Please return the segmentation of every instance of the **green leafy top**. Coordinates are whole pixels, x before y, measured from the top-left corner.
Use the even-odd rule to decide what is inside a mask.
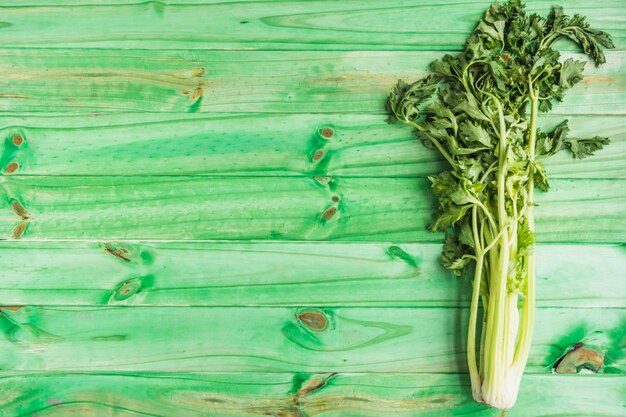
[[[572,59],[562,60],[553,46],[559,39],[568,39],[574,42],[598,65],[605,62],[604,48],[613,48],[609,34],[589,27],[583,15],[565,16],[561,7],[554,7],[547,18],[525,13],[524,6],[519,0],[512,0],[507,3],[494,3],[488,10],[465,44],[463,52],[457,55],[448,54],[431,64],[432,74],[413,83],[399,81],[390,93],[387,103],[389,122],[402,122],[413,127],[426,146],[436,148],[450,164],[450,169],[429,179],[440,204],[431,229],[455,232],[447,239],[443,257],[444,265],[461,275],[475,254],[475,239],[470,239],[470,210],[479,206],[481,230],[489,230],[494,236],[502,226],[502,212],[498,217],[497,188],[498,176],[505,176],[507,221],[519,221],[518,232],[529,222],[525,218],[528,205],[534,205],[529,196],[528,181],[545,190],[549,189],[548,181],[541,159],[567,148],[577,159],[591,155],[609,142],[607,138],[574,139],[568,136],[569,130],[566,120],[547,133],[536,129],[536,113],[549,111],[554,103],[562,99],[566,91],[581,80],[585,62]],[[518,242],[520,253],[532,245],[532,239],[526,236]]]

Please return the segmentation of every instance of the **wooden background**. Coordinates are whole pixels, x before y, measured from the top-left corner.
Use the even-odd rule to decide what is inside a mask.
[[[0,304],[0,416],[186,417],[231,416],[318,417],[378,416],[505,416],[471,401],[463,347],[470,286],[437,266],[442,236],[425,231],[434,205],[425,177],[442,169],[442,162],[414,139],[409,129],[385,124],[383,102],[397,78],[414,79],[426,73],[428,63],[446,51],[457,51],[489,3],[485,1],[361,0],[330,1],[132,0],[4,0],[0,6]],[[546,127],[569,117],[573,135],[610,135],[611,147],[583,162],[561,154],[547,163],[553,190],[538,197],[538,326],[518,405],[507,416],[623,416],[626,397],[626,255],[626,67],[626,7],[621,0],[602,1],[562,0],[566,12],[587,14],[593,26],[611,32],[617,46],[600,69],[588,64],[585,78],[541,123]],[[595,375],[553,375],[550,367],[573,344],[581,341],[605,354],[603,373]],[[528,9],[546,13],[553,1],[532,1]],[[570,44],[561,44],[565,56],[576,55]]]

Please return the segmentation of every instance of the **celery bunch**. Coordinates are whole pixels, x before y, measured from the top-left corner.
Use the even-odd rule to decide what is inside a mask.
[[[528,358],[535,318],[534,195],[535,186],[547,192],[549,184],[542,160],[565,148],[577,158],[587,157],[610,142],[605,137],[571,138],[566,120],[547,133],[537,128],[538,114],[550,110],[554,102],[562,99],[565,91],[581,80],[585,62],[569,59],[563,61],[553,46],[558,40],[566,38],[574,42],[598,65],[605,62],[603,48],[613,48],[612,40],[607,33],[591,28],[581,15],[565,16],[561,7],[554,7],[547,18],[525,12],[523,4],[517,0],[490,6],[458,56],[447,55],[431,64],[432,74],[411,84],[399,81],[389,96],[387,104],[391,122],[401,122],[413,127],[426,146],[436,148],[449,164],[449,169],[429,178],[439,204],[431,230],[447,232],[442,258],[444,266],[461,276],[473,269],[473,288],[467,345],[467,357],[474,399],[496,408],[508,409],[516,402],[520,381]],[[477,329],[479,302],[483,309],[481,341],[477,347]]]

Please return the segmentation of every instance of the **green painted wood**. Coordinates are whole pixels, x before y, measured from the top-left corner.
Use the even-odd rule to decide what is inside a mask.
[[[35,416],[64,417],[74,415],[85,417],[113,416],[118,417],[152,416],[157,417],[239,417],[284,416],[333,417],[451,417],[459,415],[477,417],[503,417],[503,412],[472,402],[466,375],[403,374],[341,374],[319,373],[268,374],[136,373],[127,374],[5,373],[0,380],[0,417]],[[507,413],[506,417],[537,417],[549,415],[575,417],[623,417],[623,394],[626,387],[626,378],[622,376],[596,376],[526,375],[523,381],[518,405]]]
[[[399,78],[412,79],[425,74],[431,61],[442,57],[442,52],[401,52],[367,51],[360,52],[270,51],[202,51],[184,50],[162,51],[136,50],[78,50],[8,49],[0,49],[0,80],[5,80],[0,93],[0,111],[23,112],[106,112],[135,111],[158,112],[285,112],[289,113],[376,112],[385,113],[383,105],[390,89]],[[554,107],[553,114],[569,115],[602,114],[624,115],[626,107],[626,52],[609,52],[606,64],[599,68],[587,65],[586,78],[569,92],[563,103]]]
[[[404,126],[384,124],[382,114],[210,114],[203,115],[134,113],[91,115],[60,114],[0,116],[0,138],[4,139],[0,162],[0,168],[16,162],[18,175],[178,175],[267,176],[337,175],[344,177],[411,177],[431,175],[446,168],[439,154],[421,145],[410,130]],[[569,116],[572,137],[606,136],[612,139],[611,146],[584,160],[574,160],[569,154],[563,153],[549,159],[546,164],[551,178],[565,177],[606,178],[626,177],[626,119],[621,116]],[[541,121],[547,130],[562,120],[564,116],[548,116]],[[326,154],[318,164],[312,161],[314,154],[321,150]]]
[[[0,139],[0,238],[20,237],[22,241],[0,241],[0,370],[0,416],[281,416],[504,416],[471,401],[464,366],[467,289],[436,266],[440,243],[441,235],[425,231],[433,205],[425,176],[441,169],[440,161],[418,144],[407,129],[384,125],[382,103],[394,80],[424,75],[429,61],[459,47],[488,3],[460,0],[432,5],[416,0],[329,1],[137,0],[25,0],[0,4]],[[565,9],[589,16],[593,25],[612,33],[618,46],[603,69],[587,68],[587,76],[544,123],[571,117],[575,134],[613,136],[614,144],[593,159],[576,163],[563,154],[549,162],[553,191],[540,197],[538,220],[541,242],[581,242],[585,245],[538,245],[539,308],[535,344],[520,400],[509,416],[617,416],[623,414],[624,370],[625,289],[619,285],[624,263],[624,177],[626,92],[624,6],[616,0],[595,4],[571,0]],[[549,374],[551,365],[572,345],[581,341],[605,354],[605,375],[564,377]],[[552,1],[531,1],[530,9],[546,12]],[[330,140],[319,137],[323,127],[334,129]],[[188,374],[195,370],[221,374]],[[345,242],[288,242],[341,240]]]
[[[438,266],[441,244],[344,243],[274,242],[155,242],[151,243],[123,242],[0,242],[0,254],[3,270],[0,286],[1,301],[6,305],[55,305],[230,306],[268,306],[293,305],[421,307],[468,306],[471,292],[469,280],[459,280]],[[626,307],[626,286],[616,284],[620,271],[626,270],[626,258],[623,245],[538,245],[537,250],[538,303],[541,307]],[[119,291],[131,289],[125,296]]]
[[[320,178],[247,177],[223,178],[154,176],[150,177],[34,177],[0,176],[0,229],[4,237],[19,236],[23,239],[58,239],[205,240],[275,240],[442,241],[442,234],[428,232],[427,227],[432,217],[433,203],[427,179],[390,178]],[[537,224],[538,240],[542,242],[571,242],[622,243],[626,235],[625,212],[626,190],[622,180],[553,180],[551,192],[538,194]]]
[[[3,2],[1,46],[42,47],[82,47],[179,49],[223,49],[374,50],[459,49],[490,2],[486,1],[458,0],[442,2],[426,2],[419,0],[401,0],[390,3],[383,0],[317,1],[207,1],[178,0],[174,1],[110,0],[103,2],[93,0],[69,1],[43,0],[13,1]],[[622,1],[610,0],[592,4],[582,0],[569,0],[563,3],[568,14],[581,13],[589,17],[593,27],[609,31],[620,48],[626,47],[626,32],[622,23],[626,14]],[[554,3],[550,0],[529,0],[529,11],[537,11],[545,15]],[[39,5],[46,7],[27,7]]]
[[[121,371],[296,372],[409,372],[446,373],[465,372],[465,332],[468,308],[415,308],[225,307],[24,307],[2,309],[0,329],[5,335],[0,341],[0,368],[4,370],[35,371],[78,371],[101,372]],[[605,371],[611,373],[624,373],[626,366],[624,351],[626,309],[546,309],[538,310],[532,348],[526,372],[549,374],[553,364],[573,343],[582,342],[594,347],[605,355]]]

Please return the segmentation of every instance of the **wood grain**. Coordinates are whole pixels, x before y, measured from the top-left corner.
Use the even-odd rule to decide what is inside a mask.
[[[447,373],[466,372],[464,347],[468,308],[399,308],[263,307],[28,307],[3,307],[0,319],[0,329],[5,337],[0,340],[0,367],[5,370],[34,371],[72,371],[109,372],[113,371],[304,372],[408,372]],[[538,311],[532,349],[526,373],[549,374],[553,364],[575,343],[582,342],[605,354],[604,372],[623,373],[626,369],[624,342],[626,309],[602,309],[546,308]]]
[[[624,414],[626,294],[621,272],[625,269],[626,87],[626,10],[619,0],[597,3],[569,0],[565,12],[586,14],[593,26],[610,32],[617,45],[603,68],[587,65],[584,80],[540,122],[549,126],[569,117],[573,136],[609,135],[614,143],[595,157],[579,162],[562,153],[547,163],[553,190],[539,194],[537,263],[538,291],[537,330],[518,405],[506,414],[472,402],[465,362],[468,282],[455,279],[437,265],[442,235],[427,232],[434,202],[425,176],[442,170],[442,161],[416,141],[408,129],[384,124],[384,99],[397,78],[413,80],[426,74],[429,62],[459,49],[489,2],[454,0],[432,4],[420,0],[274,1],[240,0],[5,0],[0,7],[0,337],[0,417],[207,417],[273,416],[278,417],[449,417],[461,415],[480,417],[618,417]],[[551,375],[552,364],[579,341],[605,357],[601,375]],[[529,11],[547,12],[553,0],[530,0]],[[578,57],[572,44],[562,42],[563,57]]]
[[[0,80],[4,80],[0,97],[0,111],[23,112],[174,112],[179,113],[252,112],[323,113],[377,112],[385,114],[384,103],[389,91],[399,78],[413,80],[426,74],[430,62],[443,56],[443,52],[397,52],[375,51],[351,52],[285,51],[278,53],[271,51],[202,51],[184,50],[162,51],[136,50],[0,49]],[[597,69],[589,62],[585,71],[585,79],[571,90],[563,102],[553,108],[553,114],[570,115],[624,115],[626,107],[626,53],[608,52],[606,64]]]
[[[164,1],[118,0],[96,1],[12,0],[3,2],[0,46],[19,47],[72,47],[176,49],[345,50],[412,50],[427,49],[456,50],[460,48],[489,3],[485,1],[459,0],[440,2],[426,2],[419,0],[401,0],[390,3],[383,0],[315,1],[240,1],[186,0]],[[626,13],[620,0],[609,0],[594,4],[581,0],[569,0],[564,4],[567,14],[580,13],[588,17],[593,27],[608,31],[613,35],[618,48],[626,47],[626,32],[622,23]],[[549,0],[527,0],[529,11],[546,15],[554,2]]]
[[[439,266],[440,244],[347,243],[227,242],[20,242],[0,241],[0,257],[3,261],[3,276],[0,282],[0,291],[4,305],[85,305],[200,306],[269,306],[292,305],[423,307],[468,306],[471,292],[469,279],[458,280]],[[619,272],[626,269],[626,258],[623,245],[540,245],[536,248],[539,307],[605,308],[626,306],[626,286],[616,284]]]
[[[438,153],[423,146],[406,126],[385,124],[382,114],[175,114],[132,113],[89,115],[60,113],[39,115],[0,115],[0,138],[4,138],[0,155],[0,168],[16,162],[18,175],[202,175],[225,176],[297,176],[334,175],[345,177],[413,177],[431,175],[446,168]],[[626,178],[626,118],[619,116],[570,116],[569,121],[572,137],[606,136],[611,138],[611,146],[584,160],[574,160],[566,151],[548,159],[546,165],[550,178]],[[542,125],[548,130],[562,120],[564,116],[543,116]],[[326,156],[317,163],[311,160],[320,149]]]
[[[442,234],[429,232],[427,227],[432,218],[433,202],[427,179],[391,178],[305,178],[261,177],[222,178],[154,176],[150,177],[34,177],[0,176],[0,229],[5,237],[17,237],[24,239],[84,239],[91,240],[114,239],[147,240],[332,240],[422,242],[437,242],[442,240]],[[626,234],[624,221],[626,193],[622,180],[599,180],[553,180],[551,192],[538,194],[537,222],[538,240],[544,242],[622,243]],[[13,206],[17,201],[28,214],[26,229],[17,236],[15,231],[25,219]]]
[[[0,378],[0,417],[40,416],[61,417],[76,415],[87,417],[115,416],[120,417],[152,416],[157,417],[247,417],[276,416],[345,417],[349,416],[372,417],[386,416],[403,417],[451,417],[461,415],[475,417],[502,417],[501,411],[490,409],[471,400],[467,375],[438,375],[425,373],[375,374],[288,373],[276,374],[136,373],[121,374],[103,373],[86,374],[74,373],[5,373]],[[541,417],[548,408],[551,416],[585,417],[619,417],[623,415],[622,401],[626,378],[622,376],[592,376],[526,375],[523,381],[518,405],[507,413],[507,417]]]

